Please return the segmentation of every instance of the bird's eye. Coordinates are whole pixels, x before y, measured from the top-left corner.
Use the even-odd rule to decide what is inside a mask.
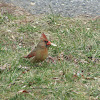
[[[48,41],[45,41],[43,42],[48,43]]]

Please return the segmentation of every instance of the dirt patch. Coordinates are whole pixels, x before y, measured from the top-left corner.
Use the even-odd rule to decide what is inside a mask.
[[[14,4],[8,3],[0,3],[0,10],[1,14],[11,14],[16,16],[25,15],[30,15],[30,13],[29,13],[23,9],[19,7],[12,5]]]

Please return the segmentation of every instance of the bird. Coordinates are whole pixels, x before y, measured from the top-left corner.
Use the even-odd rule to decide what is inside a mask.
[[[52,43],[49,41],[48,40],[45,34],[43,33],[42,32],[40,39],[40,40],[36,47],[26,56],[23,57],[26,58],[32,58],[31,61],[33,62],[37,62],[35,63],[40,62],[41,62],[45,60],[48,56],[48,50]]]

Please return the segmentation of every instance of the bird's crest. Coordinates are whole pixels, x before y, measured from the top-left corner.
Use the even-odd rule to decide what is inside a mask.
[[[42,40],[48,40],[45,34],[43,32],[40,38]]]

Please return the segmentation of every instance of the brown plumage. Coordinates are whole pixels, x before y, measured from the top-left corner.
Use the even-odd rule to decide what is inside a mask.
[[[32,62],[38,62],[43,61],[47,58],[48,54],[48,48],[51,44],[50,40],[49,42],[48,40],[44,33],[43,33],[40,38],[40,40],[36,47],[34,48],[36,49],[34,49],[26,56],[23,58],[31,58],[32,56]]]

